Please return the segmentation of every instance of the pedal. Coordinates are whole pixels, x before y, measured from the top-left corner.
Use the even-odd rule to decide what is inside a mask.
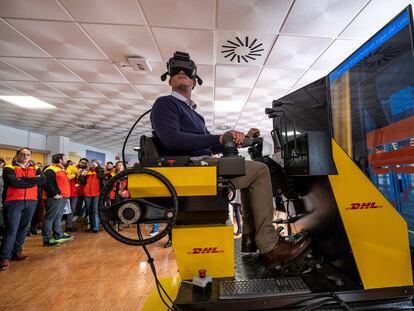
[[[314,255],[311,248],[307,248],[303,253],[293,260],[286,262],[282,263],[276,267],[276,270],[282,273],[304,274],[321,269],[322,267],[322,258]]]

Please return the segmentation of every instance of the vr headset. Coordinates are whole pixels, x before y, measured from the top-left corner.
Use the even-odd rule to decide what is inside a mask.
[[[196,79],[199,85],[202,85],[203,81],[197,74],[197,67],[194,62],[190,58],[189,54],[187,53],[176,51],[173,57],[168,60],[167,67],[167,72],[162,75],[161,78],[162,81],[165,81],[168,75],[171,77],[177,75],[182,70],[185,74],[185,75],[194,80]]]

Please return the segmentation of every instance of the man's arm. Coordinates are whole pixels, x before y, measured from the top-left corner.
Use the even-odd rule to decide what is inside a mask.
[[[209,148],[220,143],[219,135],[185,133],[180,130],[180,116],[175,105],[170,103],[167,100],[163,99],[155,102],[152,109],[151,118],[154,129],[163,144],[167,149],[185,151],[194,151]]]
[[[9,186],[16,188],[20,188],[24,189],[33,187],[34,185],[33,183],[28,181],[25,179],[21,178],[17,178],[15,172],[12,168],[8,167],[5,167],[3,171],[3,178],[6,184]]]
[[[37,167],[36,172],[36,176],[34,177],[22,177],[21,179],[27,182],[32,184],[33,185],[42,185],[46,183],[46,176],[43,175],[39,167],[38,169]]]

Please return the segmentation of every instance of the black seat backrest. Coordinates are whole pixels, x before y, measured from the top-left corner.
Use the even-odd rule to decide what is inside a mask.
[[[156,138],[152,137],[148,137],[144,135],[142,135],[140,139],[140,160],[141,164],[143,161],[141,160],[146,159],[153,159],[158,158],[162,156],[160,151],[158,147],[157,148]]]

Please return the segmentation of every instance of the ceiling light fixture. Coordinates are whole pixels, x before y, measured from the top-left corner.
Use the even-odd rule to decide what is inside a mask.
[[[23,108],[30,109],[55,109],[56,107],[43,101],[31,96],[0,96],[0,100],[2,100],[9,103]]]
[[[223,51],[222,49],[221,53],[226,54],[223,58],[229,58],[230,61],[239,63],[243,60],[246,64],[247,63],[252,60],[256,60],[255,56],[256,57],[262,56],[263,48],[259,49],[264,43],[257,43],[257,38],[250,42],[248,36],[245,37],[243,41],[237,36],[235,38],[237,42],[235,42],[228,40],[226,44],[222,45]]]

